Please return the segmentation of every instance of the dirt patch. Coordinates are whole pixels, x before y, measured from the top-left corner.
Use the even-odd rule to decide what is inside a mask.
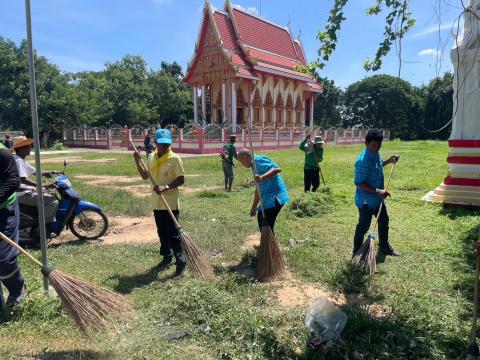
[[[90,184],[95,185],[99,185],[117,183],[132,183],[137,182],[141,180],[140,178],[121,176],[96,175],[76,175],[75,178],[87,181]]]
[[[200,192],[210,190],[216,190],[222,188],[219,186],[205,186],[196,188],[184,187],[183,186],[179,188],[181,192],[185,193],[187,194]]]
[[[244,251],[256,250],[256,249],[260,244],[260,238],[261,234],[260,233],[256,233],[248,236],[247,237],[244,243],[241,247],[241,250]]]
[[[110,224],[107,234],[98,240],[87,241],[87,243],[92,244],[110,245],[130,243],[131,244],[145,244],[159,242],[156,230],[156,226],[153,217],[142,217],[134,218],[117,216],[109,218]],[[74,235],[69,232],[64,232],[61,236],[52,240],[51,244],[66,244],[79,241]]]
[[[286,286],[275,291],[280,305],[287,307],[294,307],[306,304],[310,304],[318,298],[321,297],[326,297],[330,300],[334,302],[333,296],[324,291],[309,285],[305,286],[297,286],[293,285],[289,286]]]
[[[63,164],[65,160],[68,163],[77,163],[82,162],[95,163],[99,163],[99,164],[111,162],[117,160],[114,158],[90,159],[83,159],[80,157],[74,156],[74,157],[52,158],[43,159],[42,163],[44,163]]]

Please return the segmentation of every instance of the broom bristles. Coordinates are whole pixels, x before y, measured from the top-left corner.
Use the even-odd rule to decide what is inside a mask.
[[[374,241],[374,237],[370,234],[367,239],[351,260],[352,264],[356,266],[364,272],[371,275],[375,273],[376,267],[376,263]]]
[[[187,263],[191,269],[194,277],[203,279],[208,280],[213,277],[213,271],[206,257],[198,246],[196,245],[187,232],[181,231],[180,236],[181,244],[185,252]]]
[[[285,263],[281,253],[281,251],[277,241],[269,225],[267,224],[262,224],[261,229],[261,234],[260,245],[258,250],[256,276],[257,280],[262,281],[269,281],[285,273]]]
[[[64,273],[55,269],[48,269],[46,273],[49,281],[59,297],[64,308],[67,313],[75,322],[82,332],[86,333],[88,329],[97,330],[102,330],[108,328],[108,321],[114,317],[127,317],[133,314],[133,308],[127,298],[115,292],[111,291],[72,275]]]

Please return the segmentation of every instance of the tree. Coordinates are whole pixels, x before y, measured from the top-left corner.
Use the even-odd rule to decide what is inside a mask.
[[[416,127],[414,123],[421,117],[421,102],[413,88],[409,83],[392,76],[386,75],[376,75],[362,80],[350,85],[345,92],[345,104],[348,114],[346,117],[347,121],[344,125],[349,126],[361,126],[369,128],[382,128],[391,130],[392,137],[396,137],[407,140],[416,139]]]
[[[341,89],[335,85],[333,80],[331,80],[317,76],[317,81],[321,82],[323,86],[323,91],[322,95],[316,98],[314,104],[314,114],[320,119],[318,125],[324,128],[335,127],[341,126],[341,122],[340,107],[343,102],[343,93]]]

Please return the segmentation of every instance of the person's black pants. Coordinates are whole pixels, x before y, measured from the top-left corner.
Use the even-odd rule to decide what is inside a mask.
[[[370,227],[372,218],[373,216],[377,216],[380,207],[373,209],[369,209],[367,205],[364,205],[359,211],[359,220],[356,229],[354,239],[354,248],[353,250],[355,254],[359,250],[363,243],[364,236],[368,231]],[[381,213],[378,219],[378,228],[379,248],[387,248],[389,245],[388,237],[389,229],[389,218],[386,206],[383,204]]]
[[[185,263],[185,258],[181,244],[180,237],[174,223],[169,214],[167,210],[154,210],[154,214],[157,230],[158,235],[160,240],[160,255],[166,257],[170,257],[174,256],[178,263]],[[172,210],[172,211],[178,221],[179,215],[179,210]]]
[[[7,289],[9,293],[8,300],[14,300],[21,296],[24,285],[24,279],[19,267],[17,258],[19,253],[15,248],[5,242],[0,240],[0,281]],[[0,231],[16,243],[18,244],[19,238],[18,225],[19,227],[19,211],[18,202],[17,202],[0,210]]]
[[[274,233],[274,228],[277,216],[282,208],[283,206],[278,203],[277,199],[275,199],[275,205],[273,208],[265,209],[264,211],[266,220],[270,227],[273,233]],[[257,220],[260,231],[261,229],[263,216],[261,211],[260,210],[257,214]]]
[[[305,192],[311,191],[314,192],[317,190],[320,184],[319,168],[305,168],[304,171],[304,188]]]

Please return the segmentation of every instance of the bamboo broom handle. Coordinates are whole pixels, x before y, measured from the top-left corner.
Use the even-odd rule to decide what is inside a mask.
[[[473,345],[476,341],[477,320],[478,298],[479,277],[480,273],[480,254],[476,254],[476,268],[475,275],[474,290],[473,311],[473,319],[471,333],[471,342]],[[478,241],[480,241],[480,229],[479,232]]]
[[[250,119],[249,116],[247,120],[248,122],[248,132],[250,145],[250,149],[252,157],[252,168],[254,173],[253,175],[255,176],[257,172],[256,171],[256,166],[254,158],[253,143],[252,144],[251,132]],[[263,206],[263,202],[260,189],[258,184],[255,180],[255,183],[256,189],[259,195],[259,201],[262,213],[262,218],[266,219],[265,215],[265,211]]]
[[[165,199],[163,195],[161,193],[157,195],[159,195],[168,212],[172,219],[175,225],[177,230],[181,227]],[[151,182],[154,187],[157,186],[148,169],[142,158],[140,158],[140,162],[143,169],[146,173]],[[135,151],[137,152],[137,149],[135,145],[131,139],[130,138],[130,143]]]
[[[41,268],[43,267],[42,263],[40,262],[36,259],[29,253],[16,243],[4,234],[1,231],[0,233],[0,237],[1,237],[3,241],[7,242],[7,243],[15,248],[28,258],[31,262],[37,265]]]
[[[383,200],[379,208],[372,232],[375,232],[378,224],[379,217],[381,213],[384,204]],[[387,192],[390,185],[391,180],[394,170],[396,163],[397,162],[393,163],[392,168],[389,175],[386,188],[385,189]]]

